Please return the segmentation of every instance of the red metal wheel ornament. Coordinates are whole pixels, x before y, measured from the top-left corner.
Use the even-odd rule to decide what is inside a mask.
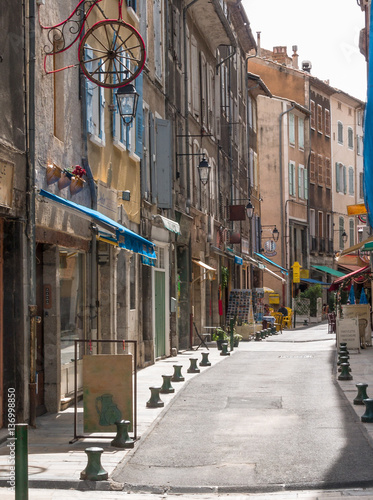
[[[86,33],[80,42],[78,51],[80,67],[87,78],[95,84],[101,87],[112,88],[118,88],[126,85],[136,78],[141,72],[145,63],[146,54],[144,42],[141,36],[135,28],[122,20],[112,20],[108,20],[100,21],[93,25]]]

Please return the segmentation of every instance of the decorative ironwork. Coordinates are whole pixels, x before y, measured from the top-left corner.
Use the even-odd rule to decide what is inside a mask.
[[[44,69],[47,75],[80,65],[85,76],[94,83],[101,87],[116,88],[125,86],[137,77],[144,67],[146,54],[144,42],[141,36],[134,27],[124,21],[122,17],[122,10],[123,0],[118,0],[118,20],[108,18],[102,8],[98,4],[103,0],[80,0],[77,6],[67,19],[53,26],[44,26],[41,22],[39,9],[39,22],[41,27],[48,32],[47,37],[50,44],[45,46]],[[78,51],[79,61],[78,63],[60,68],[47,69],[47,63],[48,57],[64,52],[73,46],[80,39]],[[88,17],[94,9],[98,10],[103,19],[97,22],[90,28],[88,21]]]

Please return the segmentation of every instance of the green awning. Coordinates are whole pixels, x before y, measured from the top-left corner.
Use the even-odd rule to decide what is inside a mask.
[[[373,241],[371,241],[367,243],[361,248],[361,250],[366,251],[373,251]]]
[[[310,267],[312,267],[318,270],[329,274],[334,276],[339,277],[345,276],[346,273],[341,272],[327,266],[318,266],[314,265]]]

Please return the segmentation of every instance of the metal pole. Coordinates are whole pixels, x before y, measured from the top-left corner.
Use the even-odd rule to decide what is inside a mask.
[[[16,424],[15,427],[15,500],[28,500],[28,424]]]

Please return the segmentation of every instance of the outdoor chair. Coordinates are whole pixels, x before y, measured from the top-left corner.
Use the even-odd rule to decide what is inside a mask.
[[[286,308],[288,312],[288,315],[283,317],[283,327],[286,328],[291,328],[292,324],[292,309],[287,307]]]
[[[283,328],[283,317],[282,313],[276,312],[275,312],[271,314],[273,315],[271,316],[275,317],[275,323],[274,323],[277,332],[280,331],[282,332]]]
[[[336,332],[336,316],[334,312],[330,313],[328,313],[328,333],[330,333],[331,334]]]

